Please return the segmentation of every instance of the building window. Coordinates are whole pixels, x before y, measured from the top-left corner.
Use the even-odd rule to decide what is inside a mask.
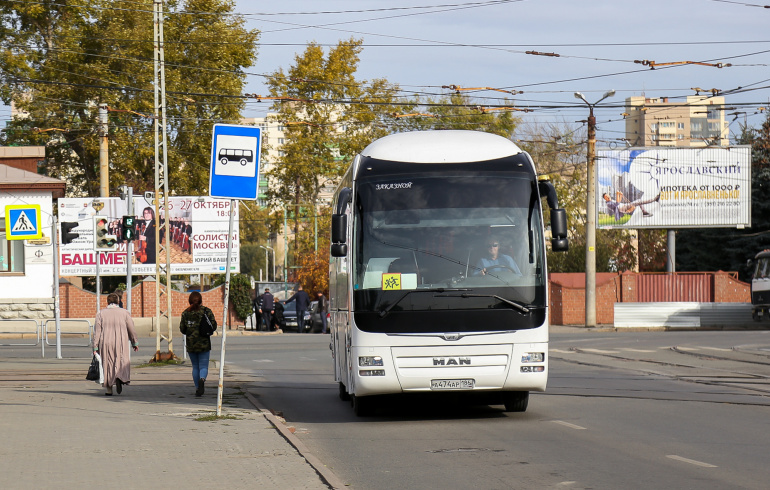
[[[718,122],[710,122],[708,123],[709,129],[709,131],[714,132],[719,132],[720,130],[720,123]]]
[[[654,123],[650,124],[650,130],[652,131],[656,131],[658,129],[658,125],[657,123]]]
[[[677,139],[682,140],[684,139],[684,135],[682,134],[678,134],[677,137]]]
[[[681,122],[677,123],[677,129],[682,130],[686,129],[685,128],[685,126],[684,122]]]
[[[662,122],[660,124],[662,128],[673,128],[675,124],[674,122]]]
[[[713,110],[708,110],[707,113],[707,119],[720,119],[720,115],[719,111]]]
[[[281,124],[282,125],[278,125],[277,129],[279,130],[277,131],[283,131],[285,130],[285,126]]]
[[[285,143],[285,139],[283,138],[278,138],[278,144],[283,145]]]
[[[703,130],[702,123],[698,122],[692,122],[691,125],[691,131],[694,132],[699,132]]]
[[[24,240],[6,240],[5,219],[0,217],[0,273],[24,273]]]

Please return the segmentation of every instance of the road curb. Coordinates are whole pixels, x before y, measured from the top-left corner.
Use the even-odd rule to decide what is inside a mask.
[[[348,485],[343,482],[325,465],[319,460],[299,438],[294,435],[284,423],[268,409],[262,405],[250,392],[246,391],[245,396],[254,406],[279,432],[298,452],[319,475],[329,487],[336,490],[348,488]]]

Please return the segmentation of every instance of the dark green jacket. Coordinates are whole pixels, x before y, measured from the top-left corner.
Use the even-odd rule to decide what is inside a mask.
[[[186,336],[187,352],[197,353],[211,350],[211,344],[210,337],[199,334],[199,327],[203,314],[207,314],[206,315],[216,331],[217,325],[214,313],[209,307],[201,306],[199,310],[192,311],[188,308],[182,314],[180,325],[180,332]]]

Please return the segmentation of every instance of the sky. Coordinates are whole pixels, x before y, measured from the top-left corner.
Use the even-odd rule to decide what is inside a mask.
[[[268,94],[264,77],[281,68],[287,71],[310,41],[329,46],[352,37],[364,40],[356,79],[363,80],[382,78],[399,85],[405,94],[450,94],[441,86],[455,85],[466,88],[485,87],[524,92],[513,96],[516,107],[532,109],[531,113],[522,114],[523,121],[574,125],[587,117],[587,106],[573,95],[581,91],[591,103],[613,88],[617,93],[596,107],[599,140],[606,143],[624,137],[623,102],[629,96],[669,97],[672,102],[696,93],[692,88],[719,89],[726,96],[731,133],[740,132],[740,125],[759,126],[766,116],[758,110],[770,104],[770,36],[767,31],[770,10],[756,0],[744,2],[727,0],[616,0],[336,0],[286,0],[279,2],[235,0],[235,10],[246,18],[248,27],[261,31],[256,65],[247,68],[247,84],[243,93]],[[468,91],[482,103],[497,104],[507,95],[495,90]],[[270,103],[249,101],[243,116],[264,116]],[[723,66],[685,65],[659,66],[654,70],[633,60],[667,63],[690,61]],[[0,106],[0,120],[9,120],[10,108]],[[559,55],[555,56],[530,54],[526,51]]]
[[[354,36],[365,41],[356,77],[360,80],[385,78],[409,93],[448,94],[441,86],[488,87],[524,92],[513,97],[517,107],[534,109],[522,117],[528,121],[574,124],[587,117],[587,106],[573,95],[579,90],[592,104],[611,88],[617,93],[595,108],[600,140],[609,141],[623,137],[623,101],[629,96],[669,97],[672,102],[697,93],[692,88],[725,91],[728,119],[731,132],[740,132],[740,123],[758,127],[766,116],[758,110],[770,101],[770,34],[766,34],[770,10],[759,3],[721,0],[594,0],[590,2],[567,0],[288,0],[280,3],[236,0],[236,10],[247,18],[247,26],[261,30],[257,64],[248,70],[246,93],[267,94],[264,75],[290,67],[309,42],[331,45]],[[665,65],[652,69],[633,60],[667,63],[690,61],[723,66]],[[469,92],[492,105],[507,94],[489,90]],[[244,116],[263,116],[270,104],[249,102]],[[526,51],[559,54],[555,56],[532,55]]]

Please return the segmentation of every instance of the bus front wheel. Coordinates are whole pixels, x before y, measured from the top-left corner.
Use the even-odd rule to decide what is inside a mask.
[[[529,392],[524,390],[523,392],[508,392],[504,393],[504,401],[505,411],[510,412],[525,412],[528,406]]]
[[[372,397],[359,397],[351,394],[351,401],[354,412],[356,416],[361,417],[367,416],[371,414],[372,410]]]

